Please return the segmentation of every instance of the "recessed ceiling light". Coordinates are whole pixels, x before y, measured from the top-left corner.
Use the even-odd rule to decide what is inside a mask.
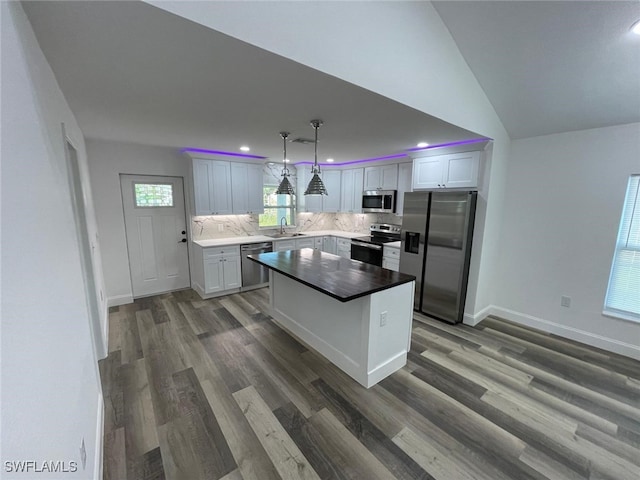
[[[245,145],[241,146],[240,149],[241,151],[246,152],[250,151],[250,147]]]
[[[640,35],[640,20],[638,20],[632,25],[630,29],[632,33],[639,35]]]
[[[289,163],[291,161],[287,158],[285,158],[284,161],[285,163]]]
[[[333,158],[332,158],[327,158],[326,161],[330,163],[335,161],[334,160]]]
[[[421,142],[417,144],[418,149],[419,148],[423,148],[428,146],[430,145],[426,142]]]

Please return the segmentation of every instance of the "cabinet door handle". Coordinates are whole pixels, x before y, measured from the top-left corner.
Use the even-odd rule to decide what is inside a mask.
[[[182,239],[177,243],[185,243],[188,241],[186,240],[188,239],[184,238]]]

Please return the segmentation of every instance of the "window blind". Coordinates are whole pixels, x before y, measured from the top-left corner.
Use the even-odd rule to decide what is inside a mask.
[[[625,198],[611,271],[605,302],[605,312],[615,315],[640,321],[640,174],[630,176]]]

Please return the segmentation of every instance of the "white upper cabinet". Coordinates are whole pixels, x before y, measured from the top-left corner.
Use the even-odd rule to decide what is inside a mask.
[[[398,164],[393,164],[387,165],[366,167],[364,170],[364,190],[396,190],[398,186]]]
[[[195,211],[196,215],[232,214],[231,181],[230,166],[229,162],[203,159],[193,159],[193,166],[194,185],[195,205]]]
[[[403,215],[404,197],[405,192],[412,192],[412,174],[413,164],[409,162],[405,163],[398,164],[398,184],[396,202],[396,215]]]
[[[311,172],[311,167],[306,166],[297,169],[297,206],[299,212],[338,212],[340,206],[341,184],[341,176],[340,171],[324,169],[321,170],[320,176],[329,195],[311,195],[305,196],[304,193],[312,177]]]
[[[264,212],[263,197],[263,166],[259,164],[231,163],[231,181],[232,203],[232,210],[234,214],[260,214]]]
[[[340,211],[347,213],[362,213],[362,193],[364,189],[363,181],[364,175],[364,168],[356,168],[352,169],[342,170],[341,175],[341,196]]]
[[[311,166],[302,166],[297,169],[297,187],[296,192],[298,212],[322,212],[322,196],[318,195],[311,195],[305,196],[304,193],[312,177],[311,172]],[[323,179],[324,172],[320,175]]]
[[[328,195],[322,197],[322,212],[338,212],[340,208],[341,192],[341,172],[338,170],[328,170],[324,169],[322,173],[322,179],[326,189],[327,189]]]
[[[470,188],[477,187],[480,158],[481,151],[471,152],[459,153],[436,156],[414,158],[413,163],[413,190],[426,190],[448,188]]]

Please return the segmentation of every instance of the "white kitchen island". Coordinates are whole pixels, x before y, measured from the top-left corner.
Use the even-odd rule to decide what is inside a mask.
[[[365,387],[370,387],[405,365],[410,345],[415,277],[312,249],[301,249],[255,255],[248,257],[270,269],[270,314],[278,324],[324,356]]]

